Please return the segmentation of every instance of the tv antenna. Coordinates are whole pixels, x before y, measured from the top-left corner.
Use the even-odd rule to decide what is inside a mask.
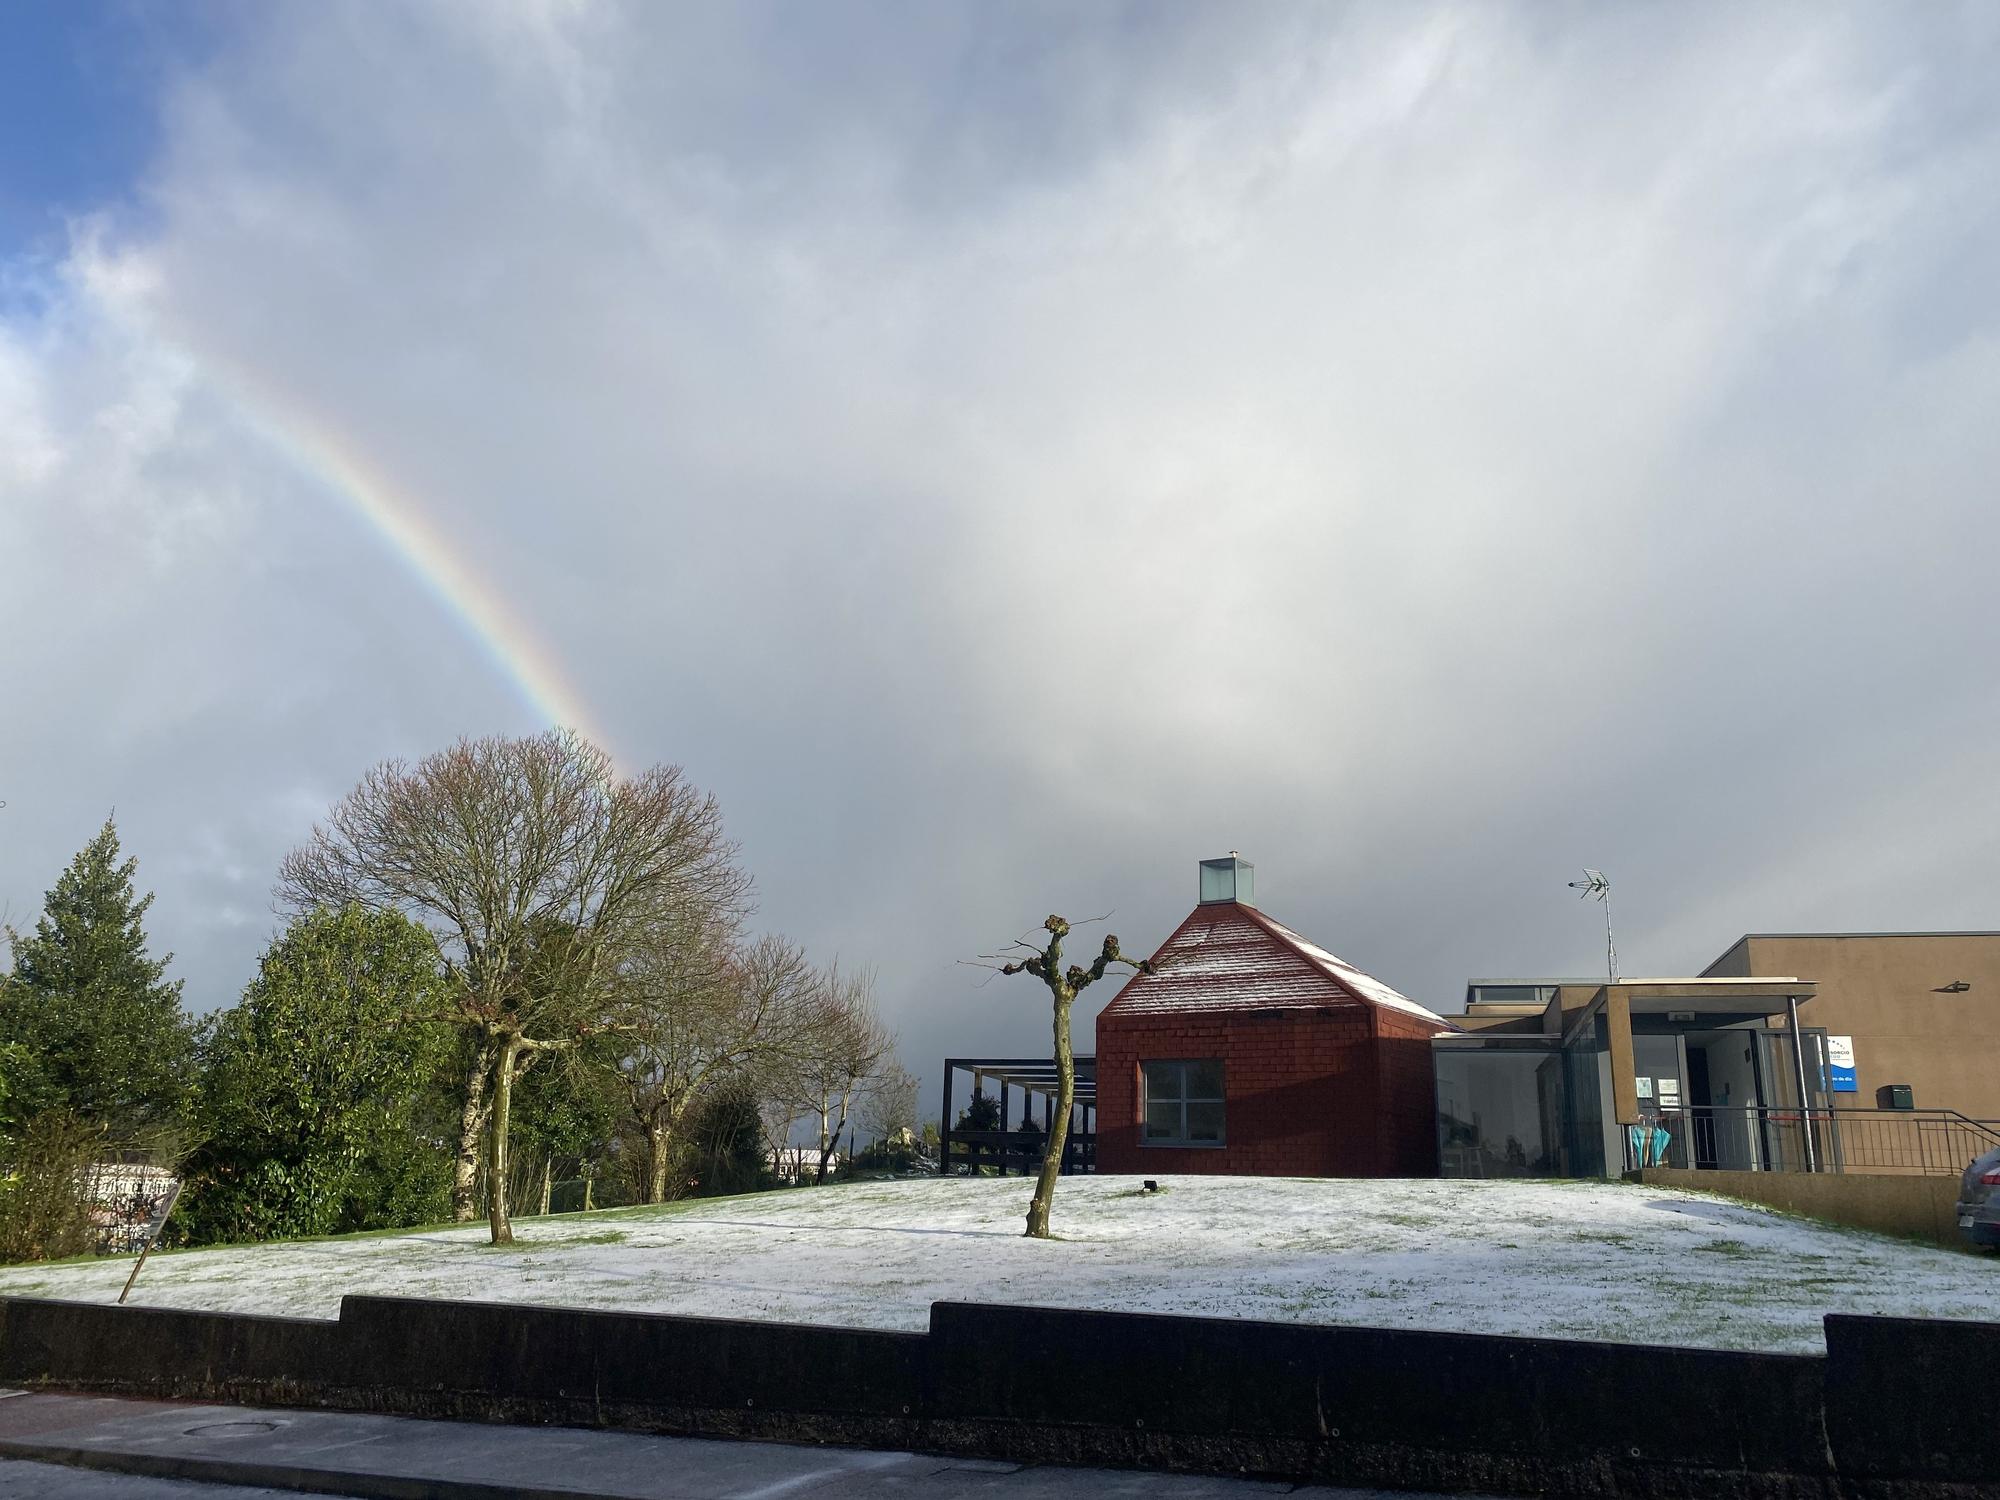
[[[1619,980],[1617,958],[1613,936],[1610,896],[1611,887],[1608,879],[1601,870],[1585,867],[1583,880],[1568,882],[1569,888],[1579,890],[1581,899],[1595,899],[1603,904],[1606,925],[1607,965],[1610,982],[1616,984]]]

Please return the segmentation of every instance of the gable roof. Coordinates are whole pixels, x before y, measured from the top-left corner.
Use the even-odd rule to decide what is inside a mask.
[[[1208,1013],[1282,1009],[1374,1008],[1398,1012],[1447,1030],[1455,1029],[1450,1022],[1255,909],[1235,902],[1199,905],[1152,957],[1158,973],[1135,975],[1101,1012],[1101,1016],[1173,1013]]]

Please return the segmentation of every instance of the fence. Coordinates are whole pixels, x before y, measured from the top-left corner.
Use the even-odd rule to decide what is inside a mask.
[[[1958,1176],[1975,1157],[2000,1146],[2000,1122],[1974,1120],[1949,1110],[1889,1110],[1828,1107],[1800,1108],[1692,1107],[1649,1111],[1640,1122],[1623,1127],[1626,1171],[1651,1168]]]
[[[941,1173],[979,1175],[984,1171],[994,1171],[1003,1176],[1015,1171],[1025,1176],[1038,1171],[1045,1156],[1046,1136],[1039,1130],[969,1130],[959,1127],[942,1139]],[[1066,1175],[1095,1172],[1095,1132],[1072,1129],[1065,1143],[1062,1172]]]

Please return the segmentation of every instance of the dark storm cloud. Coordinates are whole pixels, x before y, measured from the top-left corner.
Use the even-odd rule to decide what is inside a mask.
[[[268,13],[169,98],[142,231],[112,219],[80,242],[47,314],[0,327],[0,469],[11,545],[0,561],[6,636],[2,876],[17,921],[112,801],[162,895],[154,926],[209,1002],[234,993],[270,925],[265,893],[278,856],[370,761],[533,719],[411,576],[271,447],[258,391],[268,381],[370,455],[548,639],[627,760],[675,760],[720,794],[761,886],[763,922],[877,971],[908,1060],[1042,1045],[1036,997],[954,965],[1057,911],[1116,914],[1127,947],[1149,950],[1192,901],[1196,857],[1243,848],[1271,911],[1418,998],[1449,1009],[1469,972],[1591,971],[1602,935],[1562,885],[1586,861],[1617,881],[1627,972],[1695,969],[1747,927],[1991,925],[1995,621],[1983,575],[2000,535],[1989,476],[2000,471],[1996,24],[1984,11],[1327,9],[922,7],[830,10],[362,6]]]

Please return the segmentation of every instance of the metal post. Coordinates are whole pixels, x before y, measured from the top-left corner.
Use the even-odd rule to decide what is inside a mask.
[[[1806,1172],[1814,1172],[1818,1170],[1814,1143],[1807,1085],[1807,1077],[1796,995],[1787,995],[1789,1033],[1793,1048],[1805,1167]]]
[[[999,1175],[1004,1177],[1008,1174],[1009,1144],[1005,1139],[1009,1129],[1010,1100],[1008,1083],[1003,1075],[999,1085],[999,1129],[1003,1138],[999,1150]]]
[[[1606,920],[1607,946],[1607,966],[1611,984],[1617,984],[1619,980],[1617,958],[1613,933],[1609,882],[1606,882],[1603,894],[1603,901]]]
[[[945,1062],[942,1092],[942,1112],[939,1135],[940,1147],[940,1176],[949,1175],[952,1114],[953,1076],[956,1070],[952,1060],[948,1058]]]
[[[166,1195],[162,1208],[150,1225],[139,1255],[117,1299],[119,1305],[125,1303],[142,1268],[158,1240],[160,1234],[177,1201],[183,1184],[175,1180]]]

